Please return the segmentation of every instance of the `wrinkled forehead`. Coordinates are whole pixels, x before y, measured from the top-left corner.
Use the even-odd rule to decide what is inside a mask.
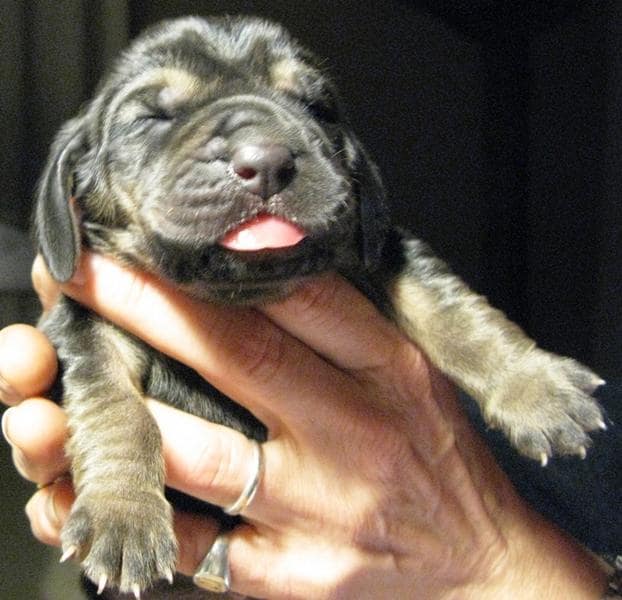
[[[210,21],[189,18],[163,24],[139,37],[121,57],[108,80],[108,87],[126,95],[128,91],[144,88],[154,88],[162,91],[162,98],[174,102],[182,102],[216,90],[237,92],[262,87],[297,96],[307,96],[310,86],[322,85],[325,77],[315,68],[311,55],[297,44],[284,29],[277,25],[256,19],[234,19]]]

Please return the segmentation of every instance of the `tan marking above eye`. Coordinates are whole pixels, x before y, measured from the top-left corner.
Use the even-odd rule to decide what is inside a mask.
[[[120,106],[120,117],[130,120],[139,116],[145,110],[135,101],[125,102],[127,98],[132,98],[143,90],[151,88],[160,89],[157,99],[158,107],[165,112],[172,112],[185,105],[199,102],[218,84],[216,80],[211,84],[203,80],[198,76],[180,68],[166,67],[160,67],[148,71],[132,81],[130,86],[126,87],[116,104]]]
[[[305,65],[294,59],[287,58],[278,61],[271,66],[269,70],[270,82],[273,88],[279,91],[296,95],[302,94],[301,75],[309,69]]]
[[[176,108],[190,102],[194,101],[205,92],[205,84],[200,78],[182,69],[168,68],[161,68],[154,71],[156,85],[162,85],[162,89],[159,94],[158,98],[158,102],[163,109],[172,111]]]

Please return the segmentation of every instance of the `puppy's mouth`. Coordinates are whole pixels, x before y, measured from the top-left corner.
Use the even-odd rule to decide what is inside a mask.
[[[263,211],[241,222],[232,223],[228,230],[214,242],[200,246],[157,234],[150,236],[150,254],[153,258],[156,271],[165,278],[175,282],[184,290],[194,296],[228,304],[243,304],[261,302],[282,297],[300,280],[328,269],[335,263],[336,249],[346,236],[340,226],[319,231],[311,227],[305,227],[290,218],[270,212]]]
[[[249,253],[292,248],[298,244],[308,236],[307,232],[297,224],[282,217],[265,213],[261,213],[255,217],[238,225],[228,232],[218,241],[218,245],[228,250],[236,252]]]

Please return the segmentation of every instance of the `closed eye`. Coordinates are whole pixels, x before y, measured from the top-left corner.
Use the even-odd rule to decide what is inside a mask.
[[[138,114],[135,121],[161,121],[166,122],[175,120],[175,115],[165,111],[157,109]]]
[[[161,133],[167,132],[172,127],[176,120],[176,115],[162,110],[149,110],[145,111],[141,111],[133,117],[132,124],[133,128],[138,132],[147,132],[151,131]]]
[[[339,123],[341,114],[338,99],[336,93],[329,85],[325,84],[320,86],[316,85],[312,93],[306,94],[302,99],[308,112],[314,116],[318,120],[330,124]]]
[[[317,120],[329,123],[336,123],[339,119],[339,114],[336,107],[322,101],[305,102],[306,110]]]
[[[142,90],[139,96],[133,104],[134,112],[135,110],[133,121],[139,123],[146,123],[150,122],[167,123],[174,121],[177,116],[179,111],[173,109],[162,102],[158,101],[162,98],[161,92],[157,93],[151,87],[146,90]]]

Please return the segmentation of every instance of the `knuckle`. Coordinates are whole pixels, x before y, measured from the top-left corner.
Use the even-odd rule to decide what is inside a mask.
[[[20,449],[14,447],[11,451],[12,461],[15,468],[19,475],[25,479],[34,482],[34,479],[31,478],[31,471],[30,466],[23,453]]]
[[[54,462],[49,463],[42,460],[36,460],[29,457],[22,451],[18,449],[12,449],[13,461],[16,469],[23,478],[39,485],[45,485],[52,481],[63,473],[66,465]]]
[[[36,493],[30,500],[26,507],[26,513],[29,519],[32,532],[36,539],[45,544],[52,545],[59,545],[60,541],[60,522],[50,514],[50,505],[54,502],[54,498],[50,489],[44,488]]]
[[[404,360],[411,347],[410,343],[398,336],[390,338],[386,338],[382,352],[370,352],[368,360],[356,368],[352,370],[361,381],[391,386],[396,389],[399,389],[398,381],[394,378],[401,378],[403,372],[409,372],[418,366],[410,364],[406,365]],[[407,367],[409,371],[402,371],[402,365]]]
[[[208,489],[212,487],[218,479],[218,475],[222,467],[222,463],[227,461],[227,453],[225,448],[223,448],[218,435],[211,439],[205,439],[201,440],[200,445],[188,458],[186,464],[186,472],[182,475],[185,480],[195,482],[198,487]]]
[[[367,447],[370,449],[370,455],[369,467],[372,471],[375,479],[383,483],[385,487],[399,486],[403,480],[404,473],[413,462],[412,451],[410,446],[400,433],[383,427],[383,429],[378,437],[368,441]]]
[[[13,324],[0,331],[0,365],[2,372],[0,379],[0,394],[5,402],[9,404],[16,404],[24,398],[43,393],[49,389],[57,376],[58,368],[56,353],[47,337],[40,331],[30,325],[20,324]]]
[[[27,458],[23,451],[17,448],[12,448],[12,459],[16,470],[23,478],[34,483],[43,483],[44,469],[39,465],[34,463]]]
[[[148,308],[143,306],[149,299],[149,288],[144,277],[137,273],[132,271],[123,271],[124,277],[118,279],[117,286],[106,286],[112,290],[116,290],[115,299],[115,304],[124,308],[128,307],[136,309],[140,306],[143,311]]]
[[[188,468],[185,478],[196,486],[198,494],[220,504],[226,504],[235,499],[242,489],[250,460],[242,439],[236,440],[224,436],[214,435],[202,443],[195,454],[195,458],[188,463]]]
[[[71,296],[99,311],[103,314],[121,319],[139,315],[155,313],[161,308],[161,299],[153,279],[145,273],[128,268],[112,261],[98,254],[88,254],[84,269],[85,279],[84,285],[75,285],[71,283],[64,285],[62,289]]]
[[[341,300],[339,283],[335,274],[329,274],[323,278],[311,280],[300,287],[298,291],[284,302],[289,304],[291,309],[303,318],[309,324],[325,325],[328,319],[338,325],[340,320],[345,320],[348,312],[347,308]]]
[[[248,377],[259,383],[263,383],[273,379],[284,365],[288,349],[288,339],[285,332],[274,326],[258,327],[250,329],[244,339],[240,339],[236,354],[240,359],[239,365]]]

